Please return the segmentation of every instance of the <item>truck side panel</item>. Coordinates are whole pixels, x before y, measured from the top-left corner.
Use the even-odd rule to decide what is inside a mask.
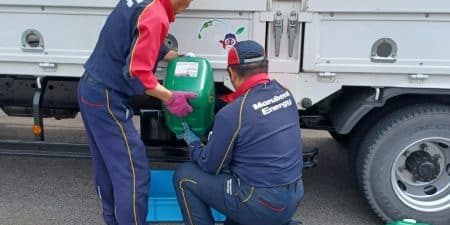
[[[376,0],[378,1],[370,0],[308,0],[307,2],[308,10],[316,12],[399,12],[406,13],[404,12],[412,13],[416,12],[439,13],[446,13],[450,11],[450,2],[446,0],[431,0],[427,1],[417,0]]]
[[[0,23],[8,32],[1,32],[0,55],[0,74],[57,77],[80,77],[83,71],[82,66],[89,56],[96,43],[100,31],[108,15],[117,1],[99,1],[91,5],[91,1],[37,1],[32,4],[12,3],[0,0]],[[181,53],[192,52],[198,56],[208,58],[216,70],[216,81],[224,81],[227,49],[226,43],[226,35],[231,33],[237,41],[251,39],[264,43],[266,34],[266,25],[259,21],[259,11],[266,9],[267,5],[266,1],[247,1],[238,4],[237,0],[226,3],[233,5],[233,10],[218,1],[194,1],[191,11],[178,15],[170,31],[171,36],[170,43],[177,43],[177,47]],[[160,79],[164,77],[164,70],[160,70],[158,74]]]
[[[304,67],[305,71],[377,73],[440,74],[450,74],[450,44],[445,37],[449,35],[450,13],[444,14],[423,14],[362,13],[329,13],[321,12],[314,14],[312,22],[306,24],[305,36]]]

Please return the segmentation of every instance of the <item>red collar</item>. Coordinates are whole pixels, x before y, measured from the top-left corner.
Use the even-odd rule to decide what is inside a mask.
[[[246,80],[238,87],[236,91],[230,94],[222,96],[221,99],[226,102],[229,103],[233,101],[243,95],[251,88],[263,83],[266,83],[270,81],[269,75],[265,73],[261,73],[252,76]]]
[[[170,0],[161,0],[161,2],[166,11],[170,24],[171,23],[175,21],[175,13],[173,8],[170,2]]]

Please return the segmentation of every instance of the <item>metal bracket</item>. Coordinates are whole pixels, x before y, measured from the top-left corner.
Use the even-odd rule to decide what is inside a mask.
[[[34,93],[33,102],[33,108],[34,126],[38,127],[42,130],[39,134],[35,134],[35,140],[38,141],[44,141],[44,136],[43,117],[41,107],[42,102],[46,83],[45,77],[37,77],[36,80],[36,88]]]
[[[300,24],[302,21],[307,23],[312,21],[313,14],[308,12],[302,12],[292,11],[289,15],[287,28],[288,36],[289,43],[288,52],[289,57],[293,57],[294,51],[295,41],[298,35]],[[275,43],[275,56],[279,57],[280,54],[281,42],[283,31],[284,20],[282,11],[278,9],[275,13],[271,11],[265,12],[260,13],[260,18],[259,18],[261,22],[273,22],[273,28]]]
[[[283,15],[281,11],[277,11],[275,14],[275,16],[273,26],[274,30],[275,46],[275,55],[277,58],[280,54],[281,41],[283,30]]]
[[[320,81],[324,81],[333,82],[335,80],[336,74],[337,73],[331,72],[320,72],[318,75],[318,77]]]
[[[381,96],[381,88],[377,87],[374,87],[375,91],[375,95],[374,99],[375,101],[379,101]]]
[[[413,81],[420,81],[422,82],[428,79],[429,77],[429,75],[423,74],[411,74],[409,77],[410,80]]]
[[[313,13],[301,11],[297,13],[298,15],[298,22],[303,22],[308,23],[312,22],[313,18]],[[260,22],[274,22],[275,18],[275,13],[272,11],[269,11],[265,12],[261,12],[260,15]]]
[[[296,40],[299,27],[299,22],[298,17],[299,19],[298,13],[295,11],[291,11],[288,21],[288,37],[289,43],[288,52],[288,56],[291,57],[293,56],[294,48],[295,44],[295,40]]]
[[[40,66],[43,70],[44,71],[48,72],[52,72],[56,71],[57,67],[57,64],[56,63],[42,62],[44,63],[39,63],[39,68]]]

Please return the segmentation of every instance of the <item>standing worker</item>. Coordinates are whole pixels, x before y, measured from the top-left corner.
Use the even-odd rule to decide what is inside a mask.
[[[209,208],[214,208],[226,215],[225,225],[273,225],[296,224],[291,219],[295,212],[298,204],[303,197],[302,168],[302,145],[297,107],[291,93],[274,80],[270,80],[268,74],[268,63],[265,57],[263,46],[253,41],[243,41],[238,43],[228,52],[228,70],[231,81],[237,91],[225,97],[228,104],[217,113],[208,143],[204,146],[199,139],[190,129],[187,124],[183,124],[185,131],[178,137],[184,139],[188,143],[191,162],[185,163],[178,168],[174,176],[174,184],[184,219],[186,225],[213,225],[214,221]]]
[[[127,101],[129,97],[146,94],[160,99],[170,112],[178,116],[185,116],[193,110],[187,100],[196,96],[193,93],[170,91],[159,83],[153,72],[158,60],[161,46],[168,32],[170,23],[174,21],[176,13],[180,13],[188,7],[192,0],[120,0],[108,18],[101,32],[97,45],[85,66],[86,71],[79,83],[79,98],[80,110],[87,133],[94,166],[95,186],[102,203],[104,221],[108,225],[141,225],[146,224],[147,207],[149,183],[149,170],[146,149],[132,121],[133,112]],[[169,58],[173,52],[167,55],[167,50],[161,50],[161,54]]]

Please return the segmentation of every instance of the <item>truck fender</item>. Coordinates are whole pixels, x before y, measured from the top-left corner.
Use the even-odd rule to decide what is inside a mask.
[[[398,96],[414,94],[419,96],[430,95],[450,95],[450,90],[440,89],[403,88],[364,88],[357,92],[353,92],[350,94],[344,94],[335,101],[329,114],[330,123],[334,129],[334,131],[340,134],[348,134],[357,124],[365,116],[374,108],[383,107],[388,100]]]

